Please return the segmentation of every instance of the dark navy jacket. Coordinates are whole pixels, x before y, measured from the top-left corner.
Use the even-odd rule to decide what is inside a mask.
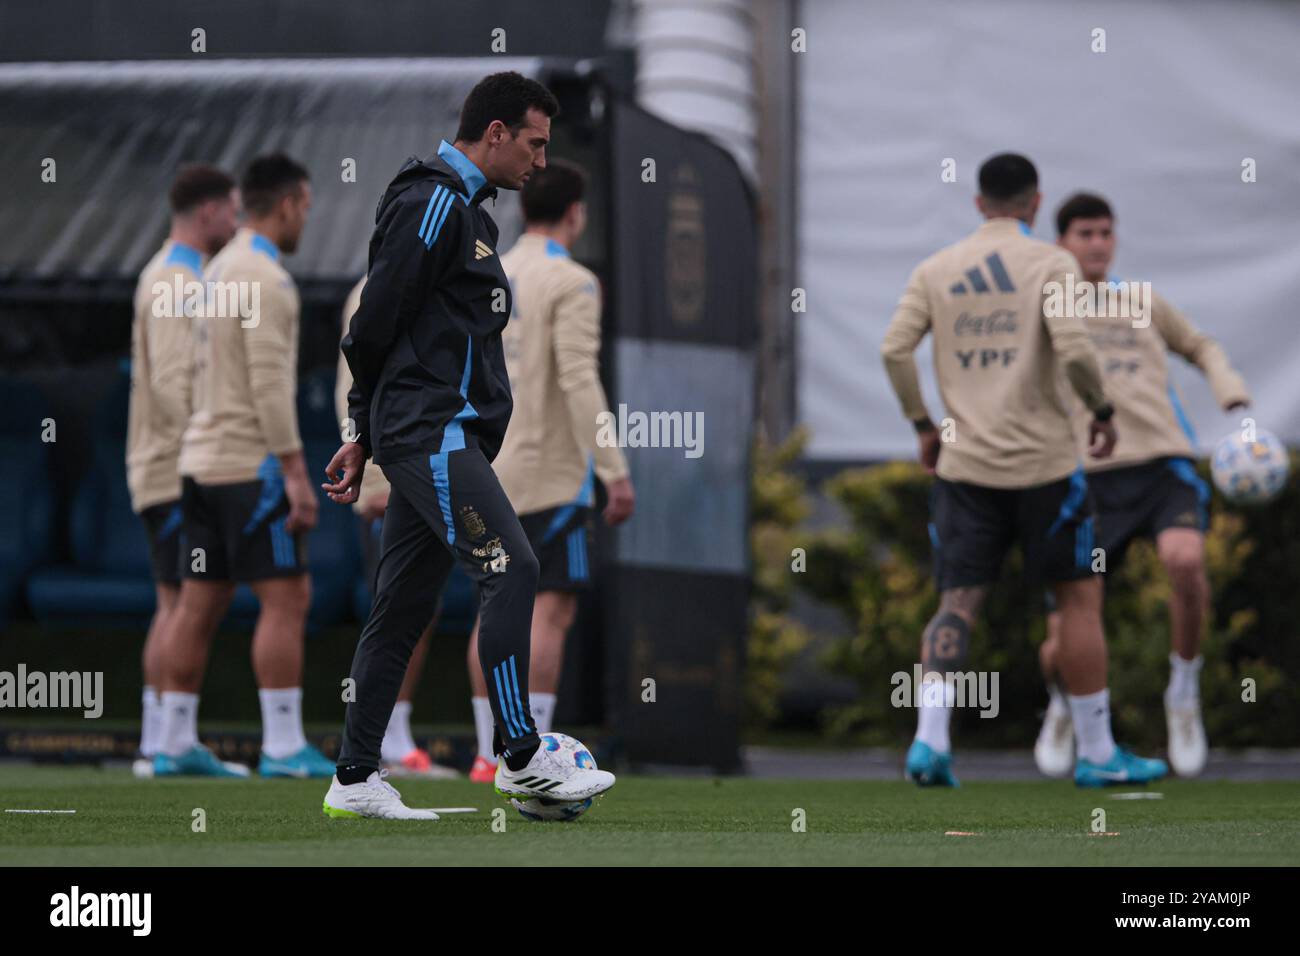
[[[476,443],[490,462],[498,452],[512,411],[512,400],[500,335],[511,314],[511,291],[496,251],[498,228],[481,204],[497,192],[468,158],[444,140],[436,156],[427,160],[409,159],[380,200],[369,251],[368,281],[341,347],[355,380],[348,399],[357,439],[377,464],[446,453]]]

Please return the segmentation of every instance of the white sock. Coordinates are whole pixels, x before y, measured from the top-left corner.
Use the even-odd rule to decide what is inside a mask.
[[[396,763],[417,748],[411,732],[410,723],[411,702],[399,700],[395,705],[389,720],[381,746],[381,759],[385,762]]]
[[[1170,679],[1165,698],[1172,703],[1189,704],[1195,703],[1199,698],[1199,674],[1203,661],[1200,655],[1189,661],[1183,659],[1176,652],[1170,654]]]
[[[951,749],[949,730],[950,719],[955,696],[953,689],[946,681],[940,680],[923,681],[921,692],[921,701],[918,711],[918,725],[915,739],[925,743],[938,753],[948,753]]]
[[[142,695],[142,715],[141,736],[139,748],[142,756],[151,757],[158,753],[162,732],[163,714],[161,700],[157,691],[153,686],[145,685]]]
[[[1080,759],[1086,759],[1095,764],[1104,764],[1114,756],[1115,744],[1111,729],[1108,688],[1095,693],[1081,696],[1070,695],[1068,699],[1076,740],[1077,754]]]
[[[1070,710],[1066,697],[1059,685],[1053,683],[1049,688],[1049,700],[1048,711],[1050,715],[1065,714],[1069,714]]]
[[[302,688],[295,687],[279,689],[260,689],[259,696],[261,705],[263,732],[262,751],[272,759],[282,759],[296,753],[307,745],[302,723],[301,712]]]
[[[551,729],[556,703],[556,695],[552,693],[530,692],[529,697],[530,711],[538,734],[548,733]]]
[[[197,714],[199,703],[199,695],[181,692],[163,692],[160,696],[160,705],[162,712],[161,738],[158,742],[159,752],[171,756],[181,756],[198,743],[197,730]]]
[[[495,722],[490,703],[489,698],[474,696],[471,700],[476,732],[477,744],[477,754],[490,761],[496,761],[492,746]]]

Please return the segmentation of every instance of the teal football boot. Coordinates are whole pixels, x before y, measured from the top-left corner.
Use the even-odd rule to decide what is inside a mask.
[[[1167,775],[1168,767],[1165,761],[1158,759],[1142,758],[1134,755],[1123,747],[1117,746],[1109,761],[1099,764],[1080,758],[1075,764],[1075,782],[1077,786],[1090,788],[1131,784],[1144,784],[1161,779]]]
[[[160,752],[153,757],[153,777],[184,776],[249,777],[249,770],[241,764],[221,761],[207,746],[195,745],[183,754],[175,757]]]
[[[951,753],[938,753],[928,745],[919,740],[914,740],[908,752],[906,760],[906,775],[921,787],[934,786],[958,788],[960,785],[951,770]]]
[[[293,754],[280,759],[274,759],[262,752],[258,768],[259,775],[263,777],[332,778],[336,769],[335,763],[329,760],[318,750],[311,745],[307,745]]]

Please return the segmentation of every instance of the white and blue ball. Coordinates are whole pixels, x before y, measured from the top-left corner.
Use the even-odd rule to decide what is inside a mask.
[[[1215,448],[1211,461],[1211,473],[1215,485],[1228,500],[1238,504],[1256,505],[1265,503],[1275,498],[1285,486],[1289,471],[1289,460],[1286,448],[1274,434],[1257,428],[1253,441],[1247,441],[1241,432],[1234,432],[1222,439]]]
[[[524,818],[535,821],[574,821],[592,807],[593,799],[589,798],[579,801],[568,801],[543,798],[532,798],[525,800],[511,798],[510,802]],[[557,753],[564,759],[571,759],[580,769],[597,769],[596,761],[586,746],[576,739],[565,734],[552,732],[541,736],[540,746]]]

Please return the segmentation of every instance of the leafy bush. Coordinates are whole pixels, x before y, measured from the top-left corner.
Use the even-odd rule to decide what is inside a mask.
[[[810,511],[805,482],[789,469],[803,452],[805,433],[798,431],[776,449],[759,440],[755,446],[751,501],[751,550],[754,560],[753,616],[746,650],[745,689],[745,720],[750,730],[768,726],[778,717],[782,673],[810,640],[808,633],[785,613],[788,609],[794,576],[791,572],[792,553],[797,546],[795,533]]]
[[[823,664],[834,672],[853,677],[862,691],[856,702],[823,713],[828,735],[874,744],[899,744],[915,730],[915,711],[890,706],[891,674],[910,671],[918,659],[921,633],[936,607],[927,524],[930,479],[914,464],[891,463],[842,472],[827,482],[824,489],[847,513],[847,526],[799,536],[808,546],[807,574],[793,575],[773,564],[760,569],[760,591],[769,597],[750,641],[778,647],[789,623],[780,619],[784,604],[770,597],[787,594],[791,584],[839,609],[854,625],[852,633],[835,641]],[[1300,477],[1293,461],[1292,476],[1282,497],[1262,510],[1238,510],[1216,497],[1206,550],[1213,609],[1203,652],[1202,692],[1207,731],[1214,746],[1295,746],[1300,732],[1300,697],[1293,690],[1300,667],[1300,652],[1293,638],[1300,607]],[[1135,542],[1120,569],[1111,568],[1105,612],[1116,737],[1136,746],[1159,750],[1166,736],[1160,700],[1169,672],[1169,585],[1150,542]],[[1026,747],[1033,741],[1046,695],[1039,672],[1037,649],[1046,635],[1039,594],[1024,589],[1019,556],[1013,552],[972,637],[968,669],[998,672],[1001,711],[996,719],[982,719],[970,708],[957,711],[953,734],[964,745]],[[755,523],[755,555],[776,554],[774,527],[800,518],[796,507]],[[755,485],[790,490],[798,481],[768,472]],[[777,655],[766,660],[762,683],[772,687]],[[1243,680],[1254,680],[1256,702],[1243,702]],[[771,459],[765,467],[789,467],[789,454]]]

